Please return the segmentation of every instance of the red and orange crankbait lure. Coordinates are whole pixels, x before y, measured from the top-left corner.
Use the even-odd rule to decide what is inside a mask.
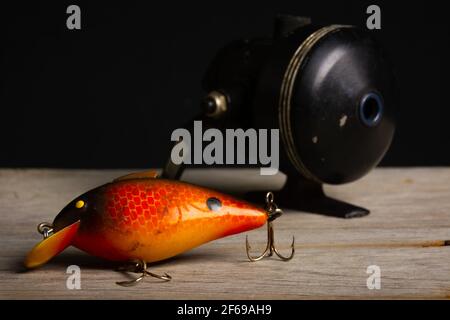
[[[112,261],[139,261],[135,266],[135,272],[142,272],[142,276],[130,282],[119,283],[125,285],[135,283],[147,275],[170,281],[170,276],[166,275],[160,276],[146,271],[146,263],[163,260],[174,256],[205,243],[223,237],[257,228],[268,222],[269,244],[261,257],[253,258],[248,254],[249,246],[247,241],[247,254],[252,261],[258,260],[274,252],[286,261],[294,255],[293,242],[291,257],[283,258],[273,246],[273,230],[270,222],[280,213],[273,202],[273,194],[269,206],[264,209],[225,194],[183,182],[156,178],[156,172],[150,171],[125,176],[87,192],[71,202],[57,215],[52,224],[41,224],[38,228],[44,235],[44,240],[35,246],[27,256],[24,263],[27,268],[33,268],[43,265],[70,245],[74,246],[92,255]]]

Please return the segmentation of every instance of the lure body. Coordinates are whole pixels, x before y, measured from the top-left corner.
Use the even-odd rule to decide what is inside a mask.
[[[267,214],[263,209],[241,200],[215,191],[183,182],[161,179],[132,177],[106,184],[90,191],[72,201],[60,212],[53,222],[54,234],[37,245],[26,258],[25,265],[30,268],[36,267],[46,262],[70,244],[92,255],[114,261],[142,260],[148,262],[152,262],[166,259],[213,240],[259,227],[267,221]]]

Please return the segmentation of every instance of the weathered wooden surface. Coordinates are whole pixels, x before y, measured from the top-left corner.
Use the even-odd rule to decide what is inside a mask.
[[[149,278],[135,287],[125,288],[116,285],[115,281],[127,279],[126,275],[112,270],[112,265],[71,248],[42,268],[29,272],[21,272],[21,263],[26,253],[41,237],[36,231],[36,224],[42,221],[51,221],[59,210],[71,199],[88,189],[129,171],[125,170],[0,170],[0,298],[77,298],[81,299],[110,298],[214,299],[255,298],[269,299],[354,298],[450,298],[450,246],[442,246],[444,240],[450,239],[450,168],[422,169],[378,169],[361,180],[351,184],[326,188],[330,195],[370,208],[372,212],[368,217],[347,220],[289,211],[275,222],[276,241],[283,251],[287,250],[292,234],[296,237],[296,255],[291,262],[268,259],[255,263],[247,262],[245,252],[245,235],[241,234],[210,243],[173,259],[153,265],[150,270],[159,273],[168,272],[174,279],[166,284]],[[214,175],[207,171],[187,172],[186,180],[222,186],[229,189],[237,185],[241,190],[258,188],[262,190],[280,188],[284,177],[259,177],[257,171],[216,171]],[[81,266],[81,290],[67,290],[66,285],[66,267],[72,264]],[[368,265],[378,265],[381,269],[381,290],[369,290],[366,285]],[[255,251],[262,248],[265,240],[265,230],[261,229],[248,233]]]

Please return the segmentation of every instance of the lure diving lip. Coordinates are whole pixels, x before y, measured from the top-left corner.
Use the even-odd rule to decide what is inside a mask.
[[[24,263],[27,268],[34,268],[39,266],[45,263],[55,256],[61,252],[70,245],[73,239],[76,234],[80,224],[80,221],[77,221],[54,234],[46,238],[35,246],[33,249],[27,256]]]
[[[24,264],[27,268],[35,268],[43,265],[70,245],[74,246],[94,256],[113,261],[133,261],[154,262],[172,257],[210,241],[230,235],[250,230],[264,225],[268,219],[268,214],[264,209],[222,193],[183,182],[156,178],[155,172],[145,172],[125,176],[87,192],[70,202],[56,217],[52,225],[53,233],[35,246],[26,257]]]

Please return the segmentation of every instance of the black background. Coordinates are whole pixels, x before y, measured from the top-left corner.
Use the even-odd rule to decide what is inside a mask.
[[[229,42],[238,38],[271,35],[273,17],[278,13],[311,16],[315,22],[353,24],[365,27],[368,4],[379,4],[382,12],[382,30],[372,31],[385,48],[395,66],[400,88],[401,103],[397,131],[391,148],[381,164],[390,166],[435,165],[450,165],[449,131],[450,102],[449,71],[450,11],[445,11],[445,1],[408,2],[404,1],[273,1],[211,1],[120,2],[83,2],[77,1],[39,4],[22,2],[12,5],[1,4],[1,46],[0,137],[0,167],[161,167],[170,149],[170,133],[200,111],[199,101],[202,96],[200,82],[205,69],[217,50]],[[66,7],[74,3],[81,7],[82,30],[67,30],[66,25]]]

